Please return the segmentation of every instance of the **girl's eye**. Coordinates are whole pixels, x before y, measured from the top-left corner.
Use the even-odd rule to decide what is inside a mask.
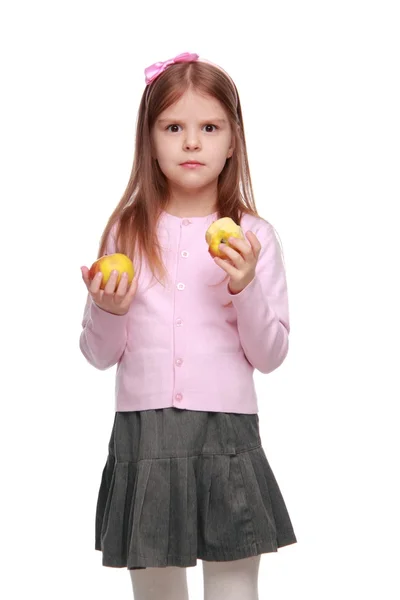
[[[167,127],[167,130],[173,133],[177,133],[179,130],[179,129],[181,126],[177,124],[172,124]],[[203,127],[206,128],[206,133],[211,133],[218,129],[217,126],[216,126],[212,124],[208,124]]]
[[[167,127],[168,130],[174,133],[177,132],[176,128],[180,127],[180,126],[176,124],[172,124]],[[171,128],[174,128],[172,131]]]

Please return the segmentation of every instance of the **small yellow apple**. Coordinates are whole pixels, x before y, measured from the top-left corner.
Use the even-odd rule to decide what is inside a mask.
[[[134,267],[130,258],[124,254],[120,253],[113,253],[115,254],[105,255],[96,260],[91,267],[89,271],[89,277],[91,281],[98,272],[102,272],[103,276],[100,288],[104,290],[106,284],[113,270],[117,270],[119,273],[116,286],[118,286],[123,272],[128,272],[128,285],[132,282],[134,275]]]
[[[220,251],[219,246],[220,243],[224,243],[230,247],[232,247],[228,240],[231,237],[241,239],[246,239],[240,226],[235,223],[230,217],[224,217],[213,222],[207,230],[205,236],[206,241],[209,247],[208,251],[212,257],[219,257],[227,260],[227,255]]]

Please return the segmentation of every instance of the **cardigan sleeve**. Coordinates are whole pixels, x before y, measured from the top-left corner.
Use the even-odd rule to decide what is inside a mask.
[[[105,370],[115,365],[121,358],[126,348],[127,338],[128,312],[124,315],[115,315],[101,309],[93,300],[88,292],[82,323],[82,330],[80,336],[80,350],[90,364],[100,370]],[[111,254],[115,252],[115,225],[111,231],[106,247],[106,254]]]
[[[286,276],[281,249],[273,228],[269,223],[263,222],[259,229],[254,232],[262,246],[256,267],[256,274],[252,281],[238,294],[229,294],[237,314],[237,326],[242,347],[248,360],[256,369],[265,374],[272,372],[282,364],[288,353],[288,338],[290,330],[287,285]]]

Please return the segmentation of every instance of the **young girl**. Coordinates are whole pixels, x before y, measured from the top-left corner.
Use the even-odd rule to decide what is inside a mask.
[[[80,268],[88,293],[79,348],[90,364],[103,371],[117,364],[115,414],[96,510],[95,549],[101,551],[103,566],[129,568],[135,600],[187,600],[186,567],[195,566],[198,558],[203,561],[205,600],[256,600],[260,555],[297,542],[285,503],[262,446],[259,431],[258,408],[253,378],[254,368],[266,374],[280,367],[288,351],[289,321],[286,278],[280,248],[272,226],[258,215],[253,199],[239,94],[231,78],[219,67],[192,54],[186,53],[145,69],[146,85],[139,108],[134,164],[126,191],[110,218],[102,236],[98,256],[119,252],[130,255],[136,270],[131,286],[114,271],[102,291],[100,274],[90,281],[88,267]],[[227,238],[220,246],[221,256],[214,259],[204,235],[213,222],[228,216],[245,232],[245,239]]]

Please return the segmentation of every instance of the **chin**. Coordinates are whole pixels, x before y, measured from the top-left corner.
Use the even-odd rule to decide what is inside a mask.
[[[217,186],[217,179],[204,178],[204,176],[201,176],[197,173],[188,173],[187,176],[178,178],[171,179],[169,180],[172,185],[173,186],[182,190],[189,190],[194,191],[198,190],[199,192],[204,190],[205,188],[210,187],[213,189]]]

